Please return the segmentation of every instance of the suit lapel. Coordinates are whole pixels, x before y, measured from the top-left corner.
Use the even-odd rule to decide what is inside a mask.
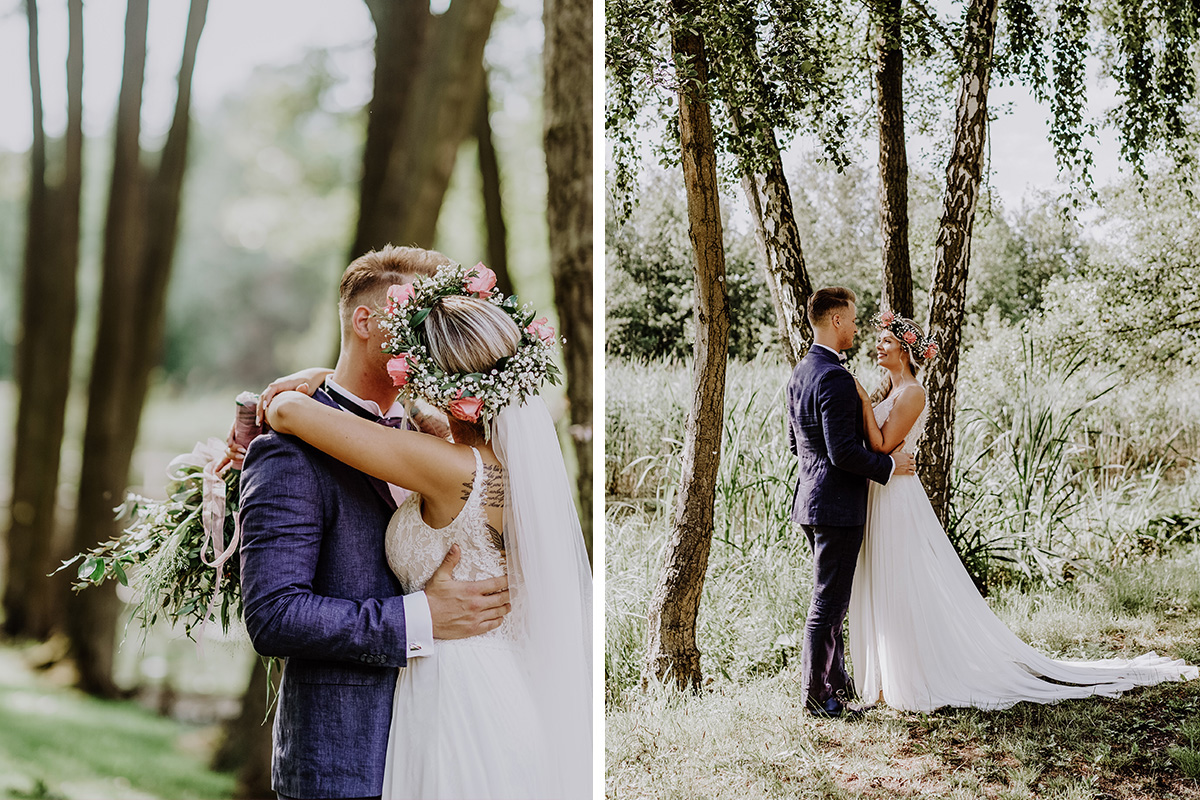
[[[360,472],[390,509],[395,510],[397,506],[394,498],[387,483],[373,476]],[[322,389],[318,389],[313,395],[314,399],[329,406],[343,411],[347,411],[335,401]]]

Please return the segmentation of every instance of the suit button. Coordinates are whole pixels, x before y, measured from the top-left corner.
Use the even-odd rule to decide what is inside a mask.
[[[370,656],[367,654],[362,654],[359,656],[359,660],[364,663],[369,663]]]

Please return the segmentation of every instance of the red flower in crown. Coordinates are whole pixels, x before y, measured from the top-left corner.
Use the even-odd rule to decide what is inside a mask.
[[[883,327],[889,327],[895,320],[895,315],[893,311],[889,310],[884,310],[880,315],[879,319],[880,323]]]
[[[908,330],[903,334],[903,338],[905,342],[909,345],[914,345],[917,341],[917,333],[912,330]]]
[[[922,354],[922,359],[928,359],[933,357],[937,352],[937,345],[931,341],[926,347]]]

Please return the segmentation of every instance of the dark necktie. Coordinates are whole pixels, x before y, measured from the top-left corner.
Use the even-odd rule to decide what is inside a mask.
[[[388,427],[405,430],[410,429],[409,420],[405,417],[380,417],[363,408],[332,387],[326,385],[324,389],[327,394],[344,409],[362,418]]]

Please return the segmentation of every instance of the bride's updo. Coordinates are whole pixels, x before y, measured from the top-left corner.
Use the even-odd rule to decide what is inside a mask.
[[[490,371],[500,359],[515,355],[521,340],[521,332],[510,316],[490,302],[474,297],[455,295],[441,298],[433,305],[424,323],[426,342],[430,355],[440,368],[446,372],[467,373]]]

